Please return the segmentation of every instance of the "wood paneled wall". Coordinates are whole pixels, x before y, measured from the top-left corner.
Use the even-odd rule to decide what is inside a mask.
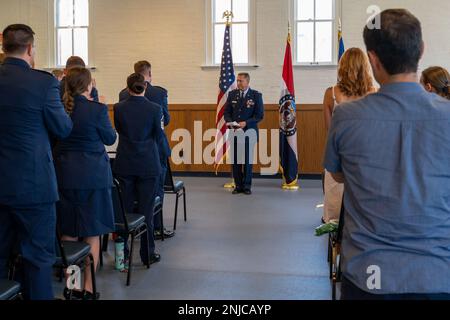
[[[298,140],[299,164],[299,169],[301,174],[321,174],[323,170],[322,164],[323,156],[326,140],[326,132],[323,114],[323,109],[322,105],[314,105],[310,104],[298,106],[297,116],[298,124]],[[202,121],[202,133],[209,129],[215,128],[216,106],[211,104],[194,105],[192,104],[178,104],[169,106],[171,117],[171,123],[166,129],[166,133],[169,138],[171,146],[175,146],[178,142],[171,141],[173,131],[177,129],[187,129],[194,139],[194,123],[197,121]],[[260,129],[279,129],[278,105],[265,105],[265,117],[263,121],[260,125]],[[200,164],[184,164],[173,166],[173,171],[194,172],[215,172],[213,165]],[[230,168],[225,165],[220,167],[219,172],[229,172]],[[255,165],[255,173],[259,172],[260,165]],[[204,148],[212,142],[202,142]],[[268,142],[270,147],[270,132],[268,135]],[[193,143],[192,149],[194,149],[195,139]],[[110,111],[112,119],[112,106]],[[192,159],[194,154],[194,150],[192,150]]]

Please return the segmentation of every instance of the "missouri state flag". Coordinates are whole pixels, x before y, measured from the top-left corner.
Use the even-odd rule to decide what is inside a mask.
[[[282,77],[281,93],[279,114],[280,124],[280,153],[281,169],[283,177],[283,183],[282,188],[289,190],[298,190],[298,163],[297,140],[297,124],[295,96],[292,53],[291,44],[291,36],[289,31],[287,42]]]

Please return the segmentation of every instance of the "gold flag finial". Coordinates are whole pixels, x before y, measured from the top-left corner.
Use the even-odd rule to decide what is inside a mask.
[[[234,15],[232,11],[231,11],[228,10],[224,12],[223,17],[224,18],[226,18],[226,24],[229,25],[231,24],[231,21],[234,17]]]
[[[287,39],[290,44],[291,42],[291,25],[289,20],[288,23],[288,39]]]

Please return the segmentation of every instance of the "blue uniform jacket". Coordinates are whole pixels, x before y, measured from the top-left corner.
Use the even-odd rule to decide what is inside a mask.
[[[263,101],[262,94],[255,90],[249,89],[246,96],[242,99],[240,97],[240,90],[235,90],[231,91],[228,97],[227,102],[225,107],[224,118],[227,123],[236,121],[237,123],[241,122],[246,121],[247,125],[244,131],[251,129],[255,129],[258,135],[258,123],[263,120],[264,116],[264,106]]]
[[[105,149],[105,145],[112,145],[116,142],[117,135],[109,119],[107,106],[96,102],[90,101],[84,96],[79,95],[75,97],[75,105],[71,116],[74,125],[72,132],[68,138],[58,141],[54,151],[57,176],[60,189],[75,189],[79,190],[96,189],[104,189],[112,186],[112,175],[110,161]]]
[[[49,73],[31,69],[26,61],[8,57],[0,68],[0,204],[13,206],[18,205],[30,205],[56,202],[58,198],[57,184],[49,138],[49,134],[61,138],[68,137],[72,129],[72,121],[65,111],[60,98],[58,81]]]
[[[117,132],[119,133],[119,143],[113,169],[115,174],[121,176],[157,176],[161,174],[161,167],[158,146],[158,141],[162,140],[163,131],[161,127],[161,120],[162,114],[160,106],[149,101],[144,97],[131,96],[127,99],[119,103],[114,106],[114,118]]]
[[[161,106],[162,110],[162,121],[165,127],[169,125],[171,120],[170,115],[168,108],[168,94],[167,90],[161,87],[157,86],[153,86],[149,83],[147,83],[147,89],[145,93],[145,97],[151,102],[155,103]],[[158,144],[159,151],[160,153],[160,157],[168,158],[171,154],[171,149],[165,132],[161,137],[161,139]],[[126,88],[120,92],[119,97],[119,101],[123,101],[130,97],[128,90]]]

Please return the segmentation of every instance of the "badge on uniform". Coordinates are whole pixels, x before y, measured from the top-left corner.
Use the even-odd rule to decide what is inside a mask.
[[[247,108],[250,108],[254,106],[255,104],[255,102],[251,99],[250,98],[247,102]]]

